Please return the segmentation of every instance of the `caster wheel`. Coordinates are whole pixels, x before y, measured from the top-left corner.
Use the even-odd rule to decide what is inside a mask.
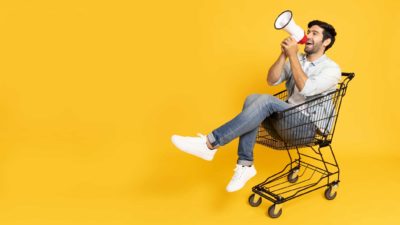
[[[293,183],[297,182],[297,181],[299,177],[298,176],[299,169],[297,168],[295,169],[294,169],[288,174],[287,178],[290,183]]]
[[[337,193],[334,189],[333,191],[333,186],[328,186],[330,187],[326,189],[325,192],[325,197],[327,200],[331,200],[335,199],[335,198],[337,194]]]
[[[248,200],[249,204],[253,207],[257,207],[261,204],[262,200],[262,197],[258,196],[258,197],[257,201],[255,201],[253,200],[257,197],[256,196],[253,192],[253,194],[251,194]]]
[[[275,212],[275,210],[277,206],[275,204],[271,206],[268,209],[268,215],[272,218],[279,218],[277,217],[281,216],[282,212],[282,208],[281,210],[280,208],[278,212]]]

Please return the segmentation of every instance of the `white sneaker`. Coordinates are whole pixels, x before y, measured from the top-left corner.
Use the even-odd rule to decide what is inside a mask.
[[[177,135],[172,135],[171,140],[176,147],[184,152],[188,153],[195,156],[199,157],[208,161],[211,161],[217,151],[217,149],[210,150],[206,144],[207,140],[207,136],[200,134],[197,135],[201,137],[189,137]]]
[[[236,167],[234,170],[235,172],[231,180],[226,188],[227,191],[229,192],[233,192],[239,190],[245,185],[248,180],[255,176],[257,172],[256,171],[254,165],[250,166],[236,165]]]

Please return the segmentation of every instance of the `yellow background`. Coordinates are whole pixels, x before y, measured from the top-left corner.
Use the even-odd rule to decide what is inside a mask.
[[[400,7],[397,0],[366,1],[318,1],[254,1],[222,0],[115,1],[1,1],[0,9],[0,224],[42,225],[159,224],[294,224],[399,224],[399,200],[400,178],[398,142],[399,114],[399,78],[398,67]],[[253,93],[274,93],[285,87],[268,87],[265,80],[268,68],[279,55],[281,40],[287,36],[286,32],[274,30],[273,23],[277,15],[285,9],[292,9],[297,24],[305,28],[310,20],[319,19],[333,24],[338,32],[337,41],[327,54],[339,64],[343,71],[356,73],[343,102],[333,144],[342,172],[342,180],[335,201],[326,201],[321,190],[289,202],[283,206],[283,214],[278,220],[271,220],[264,214],[270,204],[266,201],[256,209],[246,204],[251,187],[281,168],[288,161],[287,154],[256,145],[254,162],[259,173],[239,192],[227,193],[224,188],[232,176],[236,158],[237,140],[221,148],[211,164],[178,151],[170,142],[171,134],[194,135],[199,132],[207,134],[239,113],[246,96]]]

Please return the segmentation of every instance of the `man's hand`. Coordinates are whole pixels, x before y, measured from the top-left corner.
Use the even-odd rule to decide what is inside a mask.
[[[296,56],[298,51],[298,46],[296,40],[291,37],[288,37],[282,41],[281,46],[284,51],[286,56],[290,57],[291,56]]]
[[[285,50],[281,45],[281,52],[282,54],[285,58],[286,60],[287,56]]]

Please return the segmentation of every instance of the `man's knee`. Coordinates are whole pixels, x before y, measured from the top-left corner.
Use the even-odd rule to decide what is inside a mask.
[[[260,96],[256,99],[259,101],[263,102],[267,102],[272,101],[270,100],[274,98],[275,97],[269,94],[261,94],[263,95],[258,95]]]
[[[245,100],[244,107],[245,108],[247,107],[252,103],[257,100],[260,95],[261,94],[250,94],[252,95],[248,95]]]

